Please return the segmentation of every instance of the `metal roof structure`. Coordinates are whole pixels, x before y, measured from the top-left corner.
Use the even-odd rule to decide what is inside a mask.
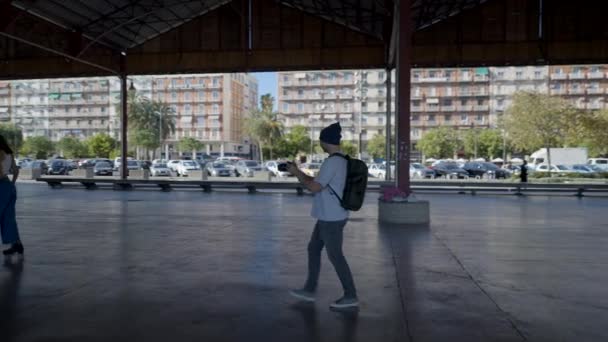
[[[384,67],[394,64],[398,1],[390,0],[0,0],[0,78],[21,78],[102,75],[115,74],[124,70],[131,74],[246,71]],[[409,0],[411,17],[407,22],[412,28],[412,66],[440,66],[539,64],[572,63],[599,63],[608,60],[608,26],[601,16],[608,10],[608,2],[593,0],[568,1],[518,0]],[[121,66],[121,54],[127,54],[126,65]]]

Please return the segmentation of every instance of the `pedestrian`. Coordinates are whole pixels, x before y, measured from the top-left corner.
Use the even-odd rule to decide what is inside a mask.
[[[13,152],[4,137],[0,134],[0,232],[2,243],[11,245],[11,247],[3,252],[3,256],[11,256],[15,254],[23,256],[24,249],[20,239],[16,219],[16,213],[15,209],[16,201],[16,190],[15,183],[18,177],[19,170],[15,162]],[[8,175],[12,173],[12,180],[9,180]]]
[[[303,288],[289,291],[291,295],[303,301],[314,302],[320,271],[322,249],[325,247],[329,260],[333,265],[343,287],[344,295],[329,306],[334,309],[359,307],[356,289],[350,268],[343,253],[343,231],[349,216],[348,211],[341,206],[341,200],[336,195],[343,193],[347,177],[347,160],[338,154],[344,155],[340,148],[341,128],[339,123],[335,123],[321,130],[320,137],[320,144],[323,150],[330,155],[322,164],[318,175],[315,179],[305,174],[293,163],[289,163],[288,171],[296,176],[305,187],[314,194],[311,216],[317,220],[308,245],[308,277]]]
[[[521,183],[527,183],[528,177],[527,161],[524,160],[522,165],[520,168],[520,177]]]

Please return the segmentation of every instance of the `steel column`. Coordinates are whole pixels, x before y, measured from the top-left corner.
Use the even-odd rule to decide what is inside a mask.
[[[127,143],[128,123],[128,117],[127,113],[128,107],[127,76],[126,71],[126,56],[121,55],[121,72],[120,76],[121,86],[121,161],[120,176],[122,180],[126,180],[128,175],[127,160],[128,147]]]
[[[397,187],[406,195],[411,194],[409,173],[410,155],[410,91],[411,81],[410,77],[411,69],[412,28],[411,11],[411,0],[400,0],[398,10],[399,22],[397,52],[398,54],[396,74],[397,87],[396,130],[396,143],[397,147],[396,154],[396,174]]]
[[[391,179],[391,169],[390,165],[391,157],[391,120],[392,86],[391,68],[385,68],[386,76],[386,131],[385,154],[385,159],[387,164],[386,169],[385,177],[387,181]]]

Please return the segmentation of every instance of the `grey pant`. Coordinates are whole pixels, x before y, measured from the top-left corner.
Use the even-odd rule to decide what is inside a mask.
[[[333,265],[340,280],[343,288],[345,297],[356,298],[357,295],[351,271],[342,251],[343,239],[343,230],[348,220],[340,221],[322,221],[318,220],[316,224],[308,246],[308,277],[304,289],[311,292],[315,292],[317,287],[321,264],[321,253],[324,246],[330,261]]]

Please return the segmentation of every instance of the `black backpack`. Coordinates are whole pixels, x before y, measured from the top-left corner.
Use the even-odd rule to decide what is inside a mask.
[[[365,192],[367,187],[368,175],[368,169],[366,164],[360,160],[351,158],[347,155],[343,155],[336,152],[329,157],[338,156],[347,159],[347,175],[343,195],[339,196],[329,185],[330,189],[339,200],[342,207],[347,210],[354,211],[358,211],[361,207],[364,201]]]

